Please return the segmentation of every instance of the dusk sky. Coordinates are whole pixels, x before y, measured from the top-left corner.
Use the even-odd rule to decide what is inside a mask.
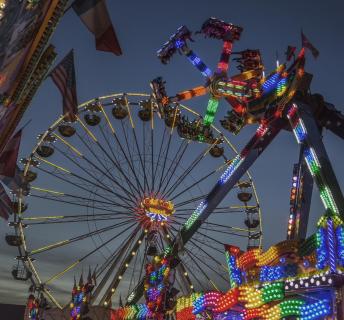
[[[343,0],[315,1],[308,0],[272,1],[234,1],[230,0],[190,1],[121,1],[107,0],[108,8],[122,48],[123,56],[117,57],[109,53],[96,51],[93,38],[72,10],[67,11],[50,42],[56,47],[59,62],[73,47],[75,52],[78,98],[80,103],[96,97],[113,93],[126,92],[150,93],[149,81],[158,76],[162,76],[166,80],[167,93],[172,96],[177,92],[203,84],[203,78],[183,56],[177,54],[167,66],[161,64],[155,53],[179,26],[186,25],[191,31],[198,31],[205,20],[210,17],[216,17],[245,28],[240,41],[235,43],[234,50],[260,49],[267,73],[276,67],[276,55],[282,63],[284,60],[284,53],[288,45],[301,46],[301,28],[320,53],[316,61],[308,52],[305,70],[314,75],[310,91],[322,94],[328,102],[332,103],[343,112],[344,45],[343,41],[344,25],[343,15],[344,5]],[[264,239],[263,244],[265,249],[275,243],[285,239],[289,209],[289,196],[293,164],[298,161],[299,148],[291,132],[281,132],[250,170],[256,185],[262,211]],[[24,116],[22,123],[32,120],[25,130],[21,145],[20,156],[25,156],[30,153],[36,141],[36,136],[47,129],[61,113],[61,96],[51,79],[47,79],[42,85]],[[17,252],[2,241],[0,260],[0,302],[23,304],[27,296],[28,284],[15,282],[10,273]],[[343,141],[332,133],[325,130],[323,134],[325,146],[342,190],[344,190]],[[206,39],[199,35],[195,35],[191,47],[199,54],[209,67],[214,69],[220,53],[221,43],[213,39]],[[324,210],[315,186],[309,223],[308,234],[314,233],[315,223]],[[223,130],[228,139],[240,150],[252,136],[256,126],[245,127],[237,137]],[[205,110],[206,100],[199,99],[187,104],[200,114]],[[43,230],[35,235],[36,241],[42,246],[51,242],[46,239],[49,235]],[[215,124],[221,130],[219,122],[228,109],[228,105],[222,102]],[[0,234],[4,237],[10,230],[5,222],[0,222]],[[69,277],[62,285],[64,291],[69,292],[73,286]],[[73,257],[79,257],[77,246],[67,254]],[[230,74],[237,73],[233,64]],[[65,257],[59,256],[56,263],[61,262]],[[81,233],[76,229],[75,235]]]

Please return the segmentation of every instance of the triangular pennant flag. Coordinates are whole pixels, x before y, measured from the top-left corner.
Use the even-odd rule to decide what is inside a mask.
[[[19,130],[8,142],[3,150],[0,155],[0,175],[8,177],[14,177],[15,175],[16,166],[18,155],[21,139],[22,134],[22,130]]]
[[[1,183],[0,184],[0,217],[1,217],[6,220],[8,220],[10,214],[12,214],[12,202]]]
[[[304,34],[302,30],[301,32],[302,43],[302,47],[306,48],[310,50],[314,58],[317,58],[319,56],[319,52],[312,44]]]
[[[122,51],[119,43],[113,26],[106,6],[105,0],[75,0],[72,6],[74,10],[88,29],[89,31],[93,33],[96,39],[96,49],[102,51],[112,52],[116,55],[121,55]]]
[[[61,93],[63,100],[63,113],[65,116],[65,120],[70,121],[75,121],[78,110],[77,106],[78,106],[76,83],[75,71],[74,62],[74,54],[72,49],[59,64],[54,68],[50,74],[49,74]]]

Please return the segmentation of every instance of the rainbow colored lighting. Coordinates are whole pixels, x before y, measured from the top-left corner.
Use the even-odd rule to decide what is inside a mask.
[[[277,84],[277,97],[282,97],[285,92],[287,88],[287,78],[284,77],[283,76]]]

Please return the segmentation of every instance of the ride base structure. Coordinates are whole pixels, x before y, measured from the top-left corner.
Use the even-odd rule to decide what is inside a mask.
[[[223,41],[223,47],[216,71],[212,72],[189,46],[192,32],[182,25],[158,51],[158,58],[165,64],[179,50],[205,78],[205,84],[172,96],[167,95],[164,81],[160,77],[151,81],[153,106],[167,125],[176,126],[179,134],[183,138],[217,146],[217,139],[212,136],[211,126],[216,116],[222,98],[232,108],[221,122],[222,127],[237,135],[245,125],[259,124],[255,134],[237,156],[226,163],[226,168],[213,188],[202,200],[164,251],[156,254],[146,266],[145,275],[127,298],[125,306],[111,311],[111,290],[101,301],[101,306],[109,311],[108,316],[111,320],[148,319],[308,319],[344,319],[343,288],[344,275],[344,199],[324,146],[321,135],[322,128],[327,128],[344,139],[344,116],[317,94],[311,95],[309,89],[312,76],[305,72],[305,47],[296,55],[287,57],[287,62],[279,66],[266,77],[259,50],[232,51],[233,44],[240,39],[242,28],[211,17],[203,24],[199,33]],[[195,291],[191,283],[191,294],[180,296],[174,286],[174,273],[180,262],[178,255],[227,194],[235,187],[246,172],[282,130],[292,131],[300,148],[299,162],[294,166],[290,196],[290,208],[286,239],[265,251],[259,246],[249,246],[245,252],[233,244],[225,245],[224,250],[228,275],[228,291],[215,290],[203,292]],[[174,205],[169,200],[148,195],[142,199],[137,208],[139,216],[161,222],[174,215]],[[177,105],[183,101],[207,94],[209,99],[204,117],[192,122],[178,116],[178,108],[171,108],[171,104]],[[306,237],[313,183],[317,186],[325,211],[318,223],[316,234]],[[228,75],[231,56],[236,54],[240,73],[232,76]],[[88,319],[86,314],[76,314],[74,302],[70,319]],[[83,302],[92,309],[92,288],[87,294],[91,297]],[[146,303],[138,303],[143,296]],[[80,309],[87,310],[83,305],[79,302]],[[31,297],[30,306],[36,306]]]

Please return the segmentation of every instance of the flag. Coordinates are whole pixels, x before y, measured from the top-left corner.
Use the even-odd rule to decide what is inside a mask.
[[[314,58],[317,58],[319,54],[319,52],[312,44],[304,34],[302,30],[301,32],[302,43],[302,47],[306,48],[310,50]]]
[[[22,130],[19,130],[8,142],[3,150],[0,155],[0,175],[8,177],[13,177],[15,176],[16,166],[18,155],[21,139],[22,134]]]
[[[63,98],[63,114],[65,115],[65,119],[69,121],[75,121],[75,117],[77,113],[77,108],[78,104],[77,100],[76,83],[74,63],[74,55],[72,49],[59,64],[54,68],[50,74],[49,74],[61,93]]]
[[[29,186],[23,175],[23,172],[16,164],[14,177],[9,177],[2,175],[0,175],[0,181],[14,193],[14,194],[19,195],[19,191],[21,190],[23,195],[28,195],[29,191]]]
[[[0,110],[0,136],[4,136],[5,134],[5,132],[9,125],[11,121],[11,119],[14,114],[15,108],[16,110],[16,105],[14,104],[10,104],[8,107],[2,106]],[[5,140],[2,145],[2,147],[4,147],[8,140]],[[1,152],[1,147],[0,150]]]
[[[1,183],[0,184],[0,217],[1,217],[6,220],[8,220],[10,214],[12,214],[12,202]]]
[[[122,55],[122,51],[119,43],[113,26],[106,6],[105,0],[75,0],[72,6],[74,10],[88,29],[88,30],[94,34],[96,41],[96,49],[102,51],[112,52],[116,55]]]
[[[286,53],[285,51],[287,61],[290,61],[293,56],[294,56],[296,49],[296,47],[292,46],[288,46],[287,49]]]

